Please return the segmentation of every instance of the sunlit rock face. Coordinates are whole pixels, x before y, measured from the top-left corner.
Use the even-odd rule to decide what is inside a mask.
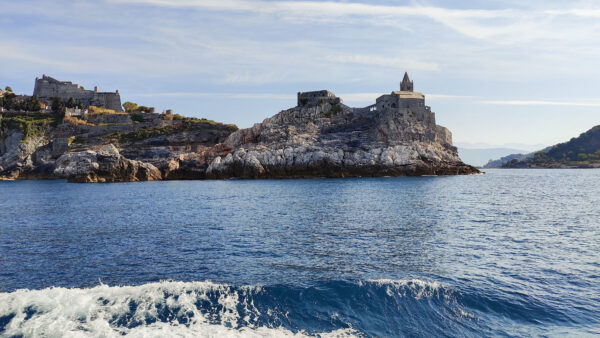
[[[284,111],[250,128],[237,131],[230,135],[224,143],[232,151],[224,156],[216,156],[207,169],[206,176],[212,178],[244,177],[243,178],[383,176],[445,175],[478,173],[477,169],[462,162],[459,157],[449,130],[435,124],[435,115],[425,103],[424,94],[412,92],[412,82],[401,87],[411,89],[380,96],[374,105],[362,108],[352,108],[344,105],[342,100],[328,91],[298,93],[298,106]]]
[[[343,104],[343,100],[327,90],[298,93],[298,105],[266,119],[250,128],[239,130],[235,126],[199,119],[168,120],[156,113],[138,114],[135,124],[129,115],[124,123],[65,122],[45,125],[38,131],[20,124],[16,130],[11,123],[0,129],[0,179],[65,178],[73,182],[101,182],[173,179],[326,177],[449,175],[479,173],[477,169],[462,162],[452,142],[450,130],[436,124],[435,115],[425,103],[425,95],[414,91],[412,82],[406,74],[399,90],[379,97],[373,105],[361,108],[353,108]]]

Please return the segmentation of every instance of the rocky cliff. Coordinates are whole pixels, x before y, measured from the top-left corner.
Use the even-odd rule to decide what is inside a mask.
[[[452,145],[451,134],[446,128],[436,125],[429,107],[393,109],[385,109],[386,100],[381,107],[351,108],[328,92],[329,97],[283,111],[247,129],[238,130],[234,127],[206,120],[188,119],[181,121],[165,121],[155,114],[130,124],[101,124],[81,123],[68,120],[50,123],[39,117],[28,117],[27,124],[19,124],[23,117],[5,118],[0,127],[0,177],[6,179],[51,178],[65,178],[73,182],[102,182],[174,179],[322,177],[449,175],[478,173],[477,169],[463,163]]]
[[[228,178],[232,177],[255,178],[377,176],[431,175],[477,174],[477,169],[464,164],[458,156],[456,148],[452,146],[450,132],[443,127],[407,120],[402,112],[391,110],[382,112],[348,107],[340,103],[323,102],[313,106],[300,106],[284,111],[248,129],[239,130],[228,137],[224,144],[231,151],[225,156],[216,156],[207,169],[206,176],[212,178]]]

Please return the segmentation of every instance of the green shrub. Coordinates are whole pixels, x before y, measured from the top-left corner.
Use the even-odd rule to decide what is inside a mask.
[[[65,114],[65,106],[61,97],[56,97],[52,99],[52,114],[55,118],[60,119],[64,118]]]
[[[3,118],[0,122],[1,129],[5,128],[20,131],[24,134],[23,142],[31,139],[29,138],[43,135],[48,126],[56,126],[58,122],[56,118],[41,114],[37,114],[32,116],[19,116],[7,118]]]
[[[130,102],[129,101],[124,103],[123,102],[123,106],[126,112],[132,112],[137,110],[138,109],[138,105],[136,103]]]
[[[135,114],[130,114],[130,116],[132,120],[132,121],[137,122],[144,122],[144,119],[142,115],[140,114],[133,113]]]
[[[233,132],[238,130],[237,126],[233,124],[224,124],[206,119],[190,118],[178,123],[162,127],[150,128],[143,128],[127,133],[115,133],[102,137],[105,139],[115,140],[121,143],[140,141],[148,138],[172,134],[185,131],[200,130],[209,127],[223,127]]]
[[[331,116],[334,116],[342,112],[343,110],[340,104],[335,104],[333,105],[332,105],[329,111],[325,112],[322,113],[323,116],[329,118],[331,118]]]
[[[67,101],[66,106],[68,108],[75,108],[77,104],[76,103],[75,99],[72,97]]]

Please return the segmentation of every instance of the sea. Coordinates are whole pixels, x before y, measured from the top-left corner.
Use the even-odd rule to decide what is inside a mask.
[[[60,180],[0,181],[0,337],[300,337],[363,337],[600,336],[600,170],[496,169],[481,175],[432,177],[171,181],[98,184],[75,184]]]

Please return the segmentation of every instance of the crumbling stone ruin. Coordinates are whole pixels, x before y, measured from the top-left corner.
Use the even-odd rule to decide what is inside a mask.
[[[117,112],[123,112],[119,91],[113,92],[99,92],[97,87],[93,90],[86,90],[81,86],[68,81],[59,81],[44,74],[42,78],[36,78],[33,95],[41,99],[51,99],[55,97],[59,97],[66,102],[72,97],[77,104],[82,103],[86,108],[92,105],[103,107],[114,110]]]
[[[328,103],[332,105],[338,104],[343,102],[341,98],[337,97],[331,92],[327,90],[319,90],[321,91],[299,92],[298,91],[297,98],[298,99],[297,104],[299,106],[313,106],[321,104]]]

